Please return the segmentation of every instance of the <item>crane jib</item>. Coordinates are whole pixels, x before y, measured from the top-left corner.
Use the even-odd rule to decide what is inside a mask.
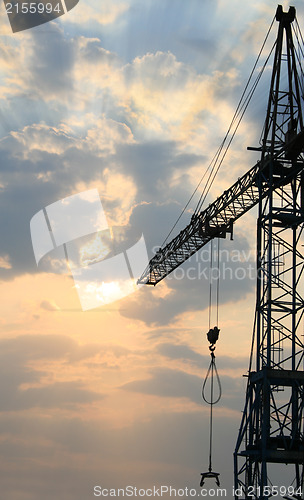
[[[210,241],[217,237],[224,238],[228,235],[233,236],[233,223],[258,203],[260,196],[264,198],[273,186],[278,187],[288,184],[294,178],[304,169],[304,162],[301,158],[295,159],[288,158],[288,153],[295,144],[298,156],[303,151],[304,139],[304,130],[302,130],[282,149],[278,151],[273,155],[267,155],[253,166],[249,171],[240,178],[227,190],[204,210],[197,215],[193,215],[189,224],[169,243],[163,248],[158,251],[150,261],[146,269],[138,280],[138,284],[155,285],[173,271]],[[269,184],[269,174],[271,168],[272,174],[272,185]]]

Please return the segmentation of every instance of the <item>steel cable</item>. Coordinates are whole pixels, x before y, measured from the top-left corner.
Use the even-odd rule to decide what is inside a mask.
[[[164,246],[188,207],[210,169],[211,169],[204,189],[200,197],[194,213],[198,214],[207,196],[225,157],[247,108],[258,83],[266,66],[275,45],[274,44],[269,55],[259,74],[246,97],[246,94],[255,70],[257,66],[274,23],[275,18],[274,18],[269,28],[255,63],[234,114],[227,132],[221,144],[192,194],[172,228],[163,242],[162,247]],[[226,142],[234,124],[237,120],[237,123],[235,128],[223,154],[221,158],[220,157]]]

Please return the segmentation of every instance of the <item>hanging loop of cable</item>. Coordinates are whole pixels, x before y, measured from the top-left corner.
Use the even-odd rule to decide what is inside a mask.
[[[211,352],[211,360],[204,382],[202,388],[202,397],[204,401],[208,404],[212,406],[216,404],[220,401],[222,394],[222,389],[220,380],[215,361],[215,355],[213,350]],[[206,394],[206,387],[209,377],[211,382],[210,399]],[[214,381],[216,380],[218,387],[218,393],[216,399],[214,396]],[[216,349],[213,347],[209,349]]]
[[[222,389],[220,380],[216,366],[214,353],[215,347],[214,345],[218,337],[219,330],[215,327],[213,330],[209,330],[208,334],[208,339],[211,344],[209,348],[211,355],[211,359],[210,363],[202,388],[202,397],[205,402],[210,405],[210,423],[209,446],[209,463],[208,472],[201,473],[201,480],[200,484],[201,488],[204,484],[206,478],[211,478],[215,479],[217,485],[220,486],[219,473],[212,471],[212,452],[213,430],[213,406],[218,403],[221,398],[222,394]],[[206,385],[210,377],[210,397],[207,396],[206,392]],[[216,382],[218,386],[218,393],[215,398],[215,386]],[[210,340],[210,333],[215,336]]]

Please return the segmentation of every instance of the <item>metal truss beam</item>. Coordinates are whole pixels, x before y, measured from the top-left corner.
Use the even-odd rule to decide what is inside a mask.
[[[303,169],[303,163],[292,162],[284,160],[285,166],[281,163],[280,159],[285,152],[285,146],[279,149],[273,157],[267,156],[259,162],[240,178],[226,191],[198,215],[193,217],[190,223],[169,243],[154,256],[138,281],[139,284],[155,285],[183,263],[211,240],[217,237],[224,238],[229,234],[233,235],[233,224],[245,213],[258,204],[261,196],[265,197],[269,191],[269,171],[273,170],[273,181],[279,186],[289,182],[297,173]],[[303,149],[304,143],[304,130],[290,139],[289,148],[294,144],[301,144]],[[262,178],[262,189],[259,189],[259,178]]]

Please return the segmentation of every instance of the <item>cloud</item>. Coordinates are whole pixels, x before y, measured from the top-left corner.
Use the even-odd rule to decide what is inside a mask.
[[[0,411],[15,411],[24,410],[37,407],[42,408],[57,408],[59,407],[69,409],[73,408],[102,399],[104,396],[97,392],[87,390],[83,384],[75,382],[57,382],[59,383],[45,385],[38,388],[31,388],[15,391],[10,386],[10,393],[3,392],[3,397],[0,406]],[[23,383],[27,381],[33,381],[33,379],[27,380],[27,376],[23,373],[24,378]]]
[[[65,37],[63,31],[54,23],[51,28],[53,31],[50,44],[50,34],[48,30],[45,37],[40,31],[33,30],[32,33],[29,50],[33,53],[28,57],[29,63],[27,80],[28,88],[32,88],[39,94],[36,96],[43,100],[48,100],[63,95],[68,98],[73,92],[73,81],[74,52],[72,42]]]
[[[44,358],[53,359],[59,358],[74,350],[77,344],[74,340],[66,336],[53,334],[39,335],[32,334],[28,335],[23,335],[13,338],[0,339],[1,347],[0,355],[3,362],[9,357],[14,357],[15,361],[23,365],[30,360],[40,359]]]
[[[143,233],[154,247],[158,238],[152,239],[152,234],[166,234],[166,218],[172,211],[171,220],[176,219],[178,212],[178,205],[174,202],[163,201],[162,210],[164,215],[161,219],[164,227],[158,225],[158,233],[150,225],[149,232],[142,216],[138,217],[136,213],[146,214],[148,205],[139,206],[147,200],[167,200],[168,187],[176,173],[195,165],[200,161],[200,157],[180,151],[177,144],[173,142],[156,141],[144,143],[135,143],[129,128],[125,125],[104,117],[97,122],[94,127],[88,130],[84,138],[78,139],[65,127],[51,127],[44,124],[28,126],[3,138],[0,144],[3,160],[1,181],[5,187],[0,202],[5,209],[0,218],[0,226],[7,235],[2,249],[10,260],[10,266],[2,267],[1,272],[4,280],[25,272],[37,272],[34,261],[29,229],[29,222],[34,214],[46,206],[69,195],[93,187],[98,188],[103,206],[111,224],[123,223],[128,225],[136,234]],[[60,250],[52,255],[54,262],[54,271],[58,270],[58,260],[62,260],[62,271],[66,272],[63,255]],[[181,189],[180,182],[171,189],[172,196]],[[188,179],[184,177],[182,185],[186,188]],[[50,267],[40,267],[44,271],[53,269]],[[7,231],[9,218],[11,230]],[[187,197],[186,189],[182,196]],[[154,219],[158,213],[155,209]],[[149,208],[151,214],[153,206]]]
[[[173,488],[199,488],[200,474],[208,458],[208,416],[199,411],[190,414],[185,412],[178,413],[173,416],[165,413],[155,415],[148,421],[138,421],[129,427],[121,429],[102,428],[99,422],[89,422],[76,418],[62,418],[32,417],[21,416],[0,417],[0,426],[8,432],[2,441],[1,451],[6,466],[1,471],[2,492],[8,497],[14,492],[14,498],[24,500],[30,496],[34,500],[38,500],[43,495],[46,500],[50,500],[55,497],[80,500],[93,494],[93,485],[100,484],[105,488],[125,488],[129,484],[142,488],[158,487],[171,484]],[[231,461],[235,432],[238,424],[226,415],[225,432],[215,417],[215,423],[217,434],[214,439],[216,444],[220,441],[227,453],[214,453],[214,463],[220,468],[222,485],[231,488],[232,466],[226,467]],[[11,462],[15,462],[15,468],[10,467]]]
[[[25,335],[10,339],[0,340],[1,350],[1,394],[0,411],[16,411],[25,410],[36,407],[45,408],[56,408],[60,407],[70,408],[89,403],[102,399],[103,395],[97,392],[87,389],[84,383],[79,381],[69,381],[47,382],[50,376],[51,370],[45,363],[43,371],[31,366],[32,362],[40,360],[61,360],[67,358],[71,352],[77,351],[77,343],[70,338],[59,335]]]
[[[121,387],[123,389],[129,391],[135,391],[144,394],[157,395],[163,397],[183,397],[188,398],[198,404],[199,402],[199,397],[195,388],[199,387],[200,379],[196,376],[181,371],[162,368],[158,368],[150,372],[152,377],[146,380],[140,380],[129,382]]]
[[[132,392],[137,392],[144,395],[153,395],[166,398],[185,398],[198,405],[202,404],[202,388],[209,364],[206,363],[205,369],[201,377],[181,370],[160,367],[149,370],[150,378],[146,379],[136,380],[124,384],[121,389]],[[242,408],[243,398],[242,382],[238,379],[220,373],[220,377],[223,393],[221,407],[228,408],[232,410],[239,410]],[[214,383],[214,391],[216,399],[220,394],[220,390],[216,379]],[[206,386],[207,398],[208,398],[210,384],[208,379]]]
[[[147,202],[160,202],[164,203],[174,199],[175,192],[180,187],[178,182],[178,188],[173,186],[172,178],[178,172],[182,173],[202,162],[202,157],[198,155],[180,151],[179,146],[175,141],[146,141],[134,144],[124,144],[120,143],[117,148],[117,161],[123,172],[128,172],[132,176],[137,187],[139,200]],[[187,187],[190,191],[190,181],[187,186],[187,175],[184,181],[185,196],[187,196]],[[131,219],[131,224],[137,219],[135,210]],[[142,208],[138,207],[138,211]]]
[[[18,366],[26,366],[30,361],[41,360],[41,359],[50,360],[62,359],[69,363],[91,358],[99,354],[105,354],[109,353],[118,359],[129,354],[131,351],[120,345],[111,344],[89,343],[80,344],[70,337],[66,335],[56,334],[26,334],[11,338],[0,339],[1,349],[0,357],[5,365],[12,363],[7,359],[12,357]],[[45,300],[43,302],[45,309],[50,310],[53,304]]]
[[[79,24],[82,28],[88,25],[92,28],[92,24],[99,24],[103,26],[115,23],[121,15],[126,15],[129,7],[128,3],[124,2],[106,0],[101,3],[97,0],[88,0],[84,3],[80,2],[76,9],[72,10],[69,15],[64,17],[61,21],[63,24],[72,24],[74,28]]]
[[[153,290],[147,286],[140,289],[136,296],[125,298],[121,305],[121,314],[126,317],[139,319],[149,325],[166,325],[175,320],[187,311],[200,311],[209,308],[210,280],[212,275],[212,298],[211,307],[216,308],[216,300],[215,296],[217,284],[217,270],[216,266],[210,271],[210,246],[206,246],[188,261],[166,278],[167,293],[164,298],[160,291],[162,285],[158,284]],[[242,236],[236,236],[234,242],[223,241],[221,248],[222,256],[220,266],[219,294],[220,304],[233,303],[244,299],[255,290],[255,257],[246,238]],[[151,223],[146,227],[153,227]],[[215,257],[212,262],[217,262]],[[154,227],[157,227],[156,221]],[[162,241],[159,239],[154,241]]]
[[[5,269],[11,269],[12,265],[11,267],[10,259],[8,255],[4,255],[6,256],[0,256],[0,268]]]
[[[113,222],[118,219],[126,224],[131,213],[130,225],[137,224],[135,228],[144,227],[153,247],[158,242],[151,232],[165,235],[168,227],[167,220],[175,220],[180,208],[192,193],[201,165],[207,161],[201,140],[206,144],[215,137],[209,133],[215,120],[219,131],[225,112],[225,86],[235,85],[238,77],[232,72],[199,73],[192,65],[180,60],[171,52],[158,51],[138,56],[127,64],[114,52],[105,48],[98,37],[69,37],[58,24],[51,24],[48,32],[37,30],[25,39],[21,54],[7,65],[6,71],[12,93],[9,102],[11,116],[30,108],[31,115],[18,116],[18,130],[11,131],[1,142],[3,161],[1,184],[6,187],[2,199],[5,210],[0,221],[0,228],[7,228],[7,218],[11,221],[4,252],[10,260],[11,269],[1,269],[3,279],[9,279],[25,271],[35,272],[28,226],[30,218],[44,206],[80,190],[97,186],[106,198],[104,204]],[[152,209],[162,216],[153,227],[145,223],[146,214]],[[48,124],[35,122],[40,103],[46,113]],[[22,97],[28,105],[20,108],[17,100]],[[21,62],[25,70],[17,75],[16,69]],[[9,52],[3,59],[10,61]]]
[[[13,496],[24,500],[30,495],[33,500],[38,500],[45,489],[46,500],[51,500],[55,495],[69,499],[85,498],[94,484],[101,484],[105,487],[124,487],[129,483],[144,487],[169,483],[177,487],[190,486],[195,475],[198,484],[203,461],[207,457],[208,437],[208,413],[201,406],[190,412],[180,411],[174,412],[167,406],[167,411],[158,412],[157,405],[153,403],[153,412],[149,411],[148,419],[137,413],[135,420],[129,421],[124,420],[123,425],[114,426],[106,414],[109,409],[101,394],[88,391],[80,381],[41,383],[47,376],[49,359],[56,361],[58,375],[58,363],[63,358],[75,362],[92,356],[92,346],[79,344],[67,336],[55,335],[25,335],[0,341],[1,365],[5,372],[1,378],[7,386],[7,392],[1,387],[3,397],[0,418],[1,455],[5,456],[5,466],[2,472],[2,490],[8,497]],[[128,400],[132,402],[132,393],[140,389],[140,394],[159,395],[167,399],[172,397],[186,399],[199,397],[200,378],[177,370],[159,370],[151,371],[154,382],[149,386],[123,388],[117,392],[119,408],[123,400],[121,393],[129,394]],[[235,421],[229,415],[225,416],[225,435],[222,434],[219,418],[215,411],[216,441],[220,437],[232,454],[231,441],[234,434]],[[102,350],[106,348],[119,358],[130,354],[130,350],[109,344],[108,346],[95,346]],[[98,411],[95,416],[83,409],[93,402]],[[33,360],[43,361],[44,373],[34,369]],[[182,479],[176,477],[176,470],[180,471]],[[9,366],[13,369],[9,373],[5,369]],[[141,398],[141,405],[145,404],[151,406]],[[197,383],[198,394],[194,394]],[[23,386],[17,393],[15,388]],[[232,431],[227,434],[227,426]],[[13,374],[17,375],[13,381]]]
[[[202,355],[195,351],[185,344],[162,343],[158,345],[158,350],[160,354],[172,360],[180,360],[188,362],[201,369],[203,366],[207,366],[210,361],[210,356]],[[222,370],[231,369],[236,369],[236,368],[245,370],[248,363],[247,358],[240,357],[234,358],[226,356],[221,356],[220,361],[220,366]]]
[[[59,307],[52,301],[47,300],[43,300],[40,304],[40,308],[45,310],[48,311],[55,311],[59,310]]]
[[[101,191],[101,199],[104,191],[106,198],[102,200],[105,210],[107,210],[107,199],[109,199],[111,217],[115,219],[115,209],[126,212],[134,201],[135,191],[129,176],[125,179],[124,173],[117,173],[106,170],[110,165],[111,157],[106,160],[100,158],[101,151],[96,151],[95,142],[97,140],[96,133],[101,135],[104,128],[109,141],[105,141],[105,148],[117,148],[117,142],[129,140],[129,134],[125,131],[125,127],[111,121],[107,123],[103,119],[103,126],[97,127],[88,132],[88,137],[78,141],[63,129],[39,125],[27,126],[23,130],[12,133],[0,141],[0,148],[2,153],[3,165],[0,176],[2,182],[5,187],[2,192],[0,204],[3,209],[0,219],[0,230],[7,235],[1,249],[10,265],[1,266],[1,274],[4,279],[29,271],[35,272],[35,266],[29,228],[29,224],[33,215],[46,206],[65,197],[85,189],[91,183]],[[125,185],[127,191],[117,188],[121,182]],[[112,145],[110,141],[111,129],[113,130]],[[86,165],[90,165],[88,169],[84,169]]]

